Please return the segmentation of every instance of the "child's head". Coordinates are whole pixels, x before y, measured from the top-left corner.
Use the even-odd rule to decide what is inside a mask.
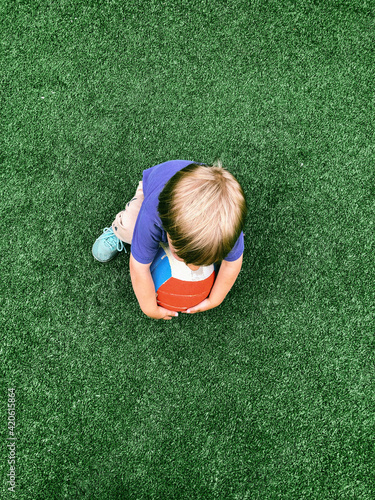
[[[219,162],[214,166],[191,164],[179,171],[168,181],[159,197],[158,211],[164,228],[169,236],[177,255],[187,263],[197,265],[208,265],[223,260],[233,247],[237,240],[243,228],[246,215],[246,203],[244,193],[240,185],[233,175],[223,168]]]

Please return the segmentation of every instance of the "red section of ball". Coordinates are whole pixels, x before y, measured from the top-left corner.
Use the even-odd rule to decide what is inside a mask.
[[[204,280],[198,281],[183,281],[173,277],[169,278],[164,284],[160,286],[157,292],[157,301],[159,305],[167,309],[177,311],[183,311],[198,304],[208,297],[212,288],[215,278],[215,271],[209,277]]]

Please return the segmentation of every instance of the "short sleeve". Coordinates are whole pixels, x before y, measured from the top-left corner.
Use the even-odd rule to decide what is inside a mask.
[[[147,214],[146,207],[142,206],[135,225],[131,247],[131,251],[132,255],[137,262],[144,264],[148,264],[152,262],[158,250],[160,242],[162,239],[162,230],[156,225],[154,219]]]
[[[240,235],[240,236],[232,249],[229,253],[224,260],[230,262],[236,261],[240,258],[244,251],[244,235],[242,231]]]

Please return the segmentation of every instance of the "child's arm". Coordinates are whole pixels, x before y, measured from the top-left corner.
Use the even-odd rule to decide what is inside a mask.
[[[141,309],[149,317],[156,319],[170,319],[175,316],[178,316],[178,313],[166,309],[157,305],[156,298],[155,289],[150,270],[150,264],[142,264],[135,260],[131,254],[130,257],[130,272],[133,288]]]
[[[186,311],[188,313],[193,313],[205,311],[214,308],[221,304],[232,287],[236,280],[242,266],[243,257],[241,254],[241,257],[235,261],[231,262],[226,261],[222,261],[218,274],[210,294],[209,297],[196,306],[191,308]]]

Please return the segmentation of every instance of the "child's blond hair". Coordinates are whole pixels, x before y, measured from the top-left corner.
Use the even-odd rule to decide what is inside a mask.
[[[233,175],[222,167],[221,161],[217,161],[214,166],[191,164],[179,171],[168,181],[159,197],[158,211],[164,228],[168,234],[178,256],[188,264],[200,265],[207,265],[223,260],[231,250],[239,237],[244,225],[246,214],[246,203],[243,189]]]

